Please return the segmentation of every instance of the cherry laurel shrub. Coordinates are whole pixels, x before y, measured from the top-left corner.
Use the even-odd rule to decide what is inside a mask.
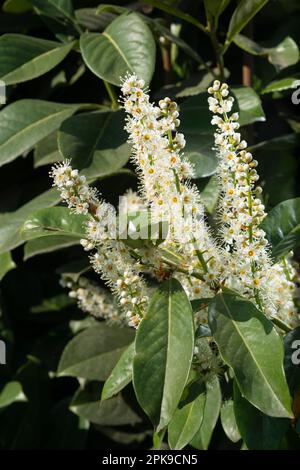
[[[105,201],[97,190],[89,185],[85,176],[72,166],[71,160],[56,164],[50,173],[54,184],[73,215],[82,217],[84,232],[80,243],[88,253],[91,265],[110,288],[112,295],[83,276],[74,281],[66,276],[61,280],[81,309],[110,323],[136,328],[135,343],[126,349],[104,385],[102,400],[109,399],[132,380],[137,400],[154,425],[156,440],[161,442],[167,429],[169,446],[178,450],[189,444],[197,448],[206,448],[217,420],[220,406],[220,380],[229,382],[229,377],[234,376],[234,408],[244,401],[251,421],[251,412],[271,421],[281,418],[282,428],[286,426],[286,418],[292,418],[291,401],[283,370],[282,334],[299,325],[297,284],[298,274],[292,251],[275,260],[267,238],[268,218],[261,200],[262,189],[258,184],[257,162],[239,133],[239,114],[232,111],[234,103],[227,84],[216,80],[208,90],[208,106],[213,115],[211,123],[215,128],[215,149],[218,159],[217,175],[220,194],[215,219],[208,224],[199,190],[192,182],[194,167],[184,156],[185,137],[177,130],[180,125],[178,105],[169,98],[161,99],[157,105],[151,102],[143,80],[134,75],[129,75],[123,80],[121,101],[127,115],[125,128],[132,148],[132,159],[139,181],[139,193],[129,191],[123,196],[118,214],[113,206]],[[223,417],[229,412],[230,400],[223,406]]]

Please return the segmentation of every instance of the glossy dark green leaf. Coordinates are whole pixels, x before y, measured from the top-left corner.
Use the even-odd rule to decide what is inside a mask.
[[[204,0],[205,7],[207,12],[217,20],[230,3],[230,0]]]
[[[108,11],[104,11],[97,13],[98,9],[94,8],[81,8],[76,10],[75,11],[75,17],[79,24],[89,31],[102,31],[115,19],[116,15]]]
[[[105,426],[101,426],[101,434],[103,434],[115,442],[120,446],[120,444],[128,446],[129,445],[143,442],[151,434],[149,430],[142,432],[141,431],[133,432],[120,431],[119,429],[111,427]]]
[[[30,0],[5,0],[5,1],[2,7],[2,10],[7,13],[18,13],[16,14],[24,13],[32,9],[32,4],[31,6]]]
[[[194,343],[194,331],[192,309],[185,293],[178,281],[172,279],[162,284],[152,296],[149,308],[137,331],[135,346],[136,352],[133,369],[133,381],[137,398],[141,406],[148,415],[158,431],[168,425],[176,409],[187,381],[192,359]]]
[[[105,323],[100,323],[97,327],[93,327],[80,333],[68,343],[61,357],[58,369],[58,376],[67,376],[82,377],[91,380],[106,380],[109,376],[120,357],[134,337],[134,332],[128,328],[124,328],[108,327]],[[100,400],[100,393],[97,399]]]
[[[286,335],[284,340],[285,352],[285,357],[284,364],[285,372],[290,391],[293,396],[300,388],[300,327],[297,327]]]
[[[220,185],[218,177],[214,176],[212,176],[204,187],[205,188],[201,188],[201,199],[208,213],[213,213],[217,205],[220,193]]]
[[[246,51],[254,55],[267,57],[270,63],[271,63],[279,69],[283,69],[297,63],[299,59],[299,51],[298,47],[296,43],[291,37],[287,37],[276,46],[272,47],[264,47],[245,36],[241,35],[236,35],[234,38],[234,42],[241,48]]]
[[[105,383],[102,392],[101,399],[105,400],[120,392],[123,388],[131,382],[132,378],[133,364],[133,360],[135,353],[135,346],[133,342],[122,354],[120,358]]]
[[[299,78],[295,77],[286,77],[288,78],[284,78],[276,80],[275,80],[270,83],[261,90],[261,94],[265,94],[270,93],[282,91],[289,89],[296,89],[300,86],[300,82]]]
[[[235,384],[234,391],[234,412],[239,431],[249,450],[278,450],[282,439],[286,433],[289,426],[289,420],[282,418],[272,418],[266,415],[250,404],[241,394],[238,387]]]
[[[237,425],[234,412],[234,404],[232,399],[230,399],[223,403],[223,404],[221,408],[221,421],[223,429],[226,435],[231,441],[235,443],[239,441],[241,438]]]
[[[142,420],[126,402],[121,394],[107,400],[100,402],[101,388],[98,383],[92,383],[84,390],[79,389],[74,396],[69,408],[79,416],[91,422],[92,423],[104,426],[117,426],[132,425],[140,423]]]
[[[2,389],[0,392],[0,408],[2,408],[8,406],[17,401],[27,401],[27,399],[23,391],[22,386],[19,382],[15,381],[11,381],[13,382],[8,382]]]
[[[224,362],[232,368],[243,395],[255,406],[268,415],[276,417],[292,417],[291,401],[283,369],[283,348],[282,341],[272,324],[251,302],[233,294],[218,294],[209,306],[209,323],[212,333]]]
[[[63,44],[38,38],[20,34],[4,34],[0,39],[0,53],[1,57],[0,68],[0,79],[4,81],[6,85],[14,84],[24,82],[40,76],[52,69],[64,59],[73,47],[74,43]]]
[[[229,43],[233,40],[234,36],[244,29],[247,24],[266,4],[269,0],[241,0],[238,4],[231,18],[227,34],[227,38],[226,42]]]
[[[5,252],[17,247],[24,242],[20,234],[20,230],[27,218],[33,213],[42,208],[50,207],[58,203],[60,199],[59,192],[55,189],[51,189],[41,194],[22,206],[14,212],[0,214],[0,253]]]
[[[25,261],[35,256],[42,254],[48,253],[79,244],[80,242],[79,238],[75,236],[58,235],[54,235],[50,237],[52,238],[47,237],[37,238],[29,241],[25,244],[24,249],[24,259]]]
[[[283,202],[279,204],[269,212],[267,216],[262,223],[261,227],[266,233],[267,238],[272,247],[272,255],[276,260],[279,259],[295,248],[300,245],[300,198],[295,198]]]
[[[256,122],[260,122],[266,120],[259,96],[257,94],[251,87],[233,87],[232,91],[237,101],[239,113],[239,122],[241,126],[247,125]]]
[[[6,124],[0,127],[0,166],[10,162],[23,153],[31,149],[35,144],[58,128],[63,121],[74,113],[81,105],[70,105],[44,101],[42,100],[24,99],[10,104],[0,111],[0,121]]]
[[[121,78],[125,76],[127,72],[134,73],[140,78],[144,79],[146,84],[150,82],[153,74],[155,62],[155,43],[151,32],[145,22],[135,13],[126,13],[116,18],[102,33],[86,33],[81,36],[80,42],[80,46],[83,58],[86,64],[95,75],[115,85],[121,85]]]
[[[175,6],[171,5],[169,1],[167,0],[146,0],[143,2],[151,5],[169,14],[184,20],[202,29],[204,28],[202,24],[193,16],[187,13],[186,13]]]
[[[44,298],[42,302],[38,305],[35,305],[30,309],[31,313],[38,314],[48,312],[59,312],[65,308],[70,306],[76,304],[76,303],[75,299],[70,298],[67,294],[59,294],[48,298]]]
[[[120,15],[123,13],[127,12],[129,10],[125,7],[119,6],[118,5],[106,4],[100,4],[96,9],[96,14],[99,15],[100,15],[105,12],[106,13],[113,13],[116,15]]]
[[[259,163],[259,170],[260,178],[264,183],[264,199],[268,204],[268,206],[273,207],[285,200],[293,198],[295,193],[295,187],[297,187],[297,165],[295,157],[297,150],[297,136],[292,133],[269,139],[251,147],[249,151],[254,153]]]
[[[16,265],[11,256],[11,252],[8,252],[0,254],[0,282],[6,274],[8,272],[16,267]]]
[[[174,450],[181,450],[189,443],[190,443],[201,425],[203,419],[204,409],[206,398],[205,392],[206,390],[203,382],[195,382],[189,386],[188,395],[185,399],[180,402],[168,426],[168,440],[170,448]]]
[[[185,132],[186,143],[185,150],[185,155],[193,165],[195,178],[202,178],[210,176],[215,173],[217,168],[218,162],[215,152],[212,148],[214,144],[213,134],[205,134],[199,135]]]
[[[207,100],[208,96],[207,93],[201,93],[185,100],[180,107],[181,130],[185,133],[198,134],[205,134],[209,133],[213,134],[211,123],[211,113],[208,108]],[[247,125],[257,121],[264,121],[265,117],[260,98],[251,87],[232,87],[231,89],[236,99],[236,110],[239,112],[241,125]]]
[[[194,437],[190,443],[195,448],[200,450],[204,450],[208,449],[215,426],[216,426],[220,411],[222,397],[221,392],[219,381],[217,375],[204,384],[206,388],[204,409],[203,416],[200,427]]]
[[[37,143],[34,150],[34,167],[37,168],[41,166],[53,163],[59,161],[63,160],[63,156],[60,153],[58,149],[57,138],[57,130]]]
[[[50,207],[52,208],[41,209],[28,218],[25,222],[21,230],[21,235],[24,240],[30,240],[42,237],[55,236],[77,237],[79,240],[84,237],[85,233],[84,225],[87,220],[87,216],[80,214],[74,214],[66,207]]]
[[[78,115],[66,120],[62,125],[58,134],[58,143],[60,152],[64,158],[72,158],[72,165],[78,169],[86,168],[85,174],[88,176],[95,175],[99,176],[112,173],[118,170],[126,164],[130,156],[130,147],[126,142],[126,136],[123,129],[124,125],[124,113],[120,112],[103,112],[85,113]]]
[[[32,4],[38,11],[47,16],[55,18],[62,18],[73,19],[74,15],[72,0],[29,0]]]
[[[81,258],[66,264],[65,264],[56,270],[60,274],[76,283],[81,275],[92,269],[89,260],[87,256],[83,257],[85,258]]]

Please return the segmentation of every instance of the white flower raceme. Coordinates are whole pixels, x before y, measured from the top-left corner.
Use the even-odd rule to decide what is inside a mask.
[[[231,113],[235,99],[229,96],[228,86],[217,81],[209,89],[209,109],[215,113],[211,123],[216,126],[215,141],[219,160],[218,171],[221,194],[219,206],[219,220],[220,234],[215,238],[206,223],[204,209],[198,188],[189,181],[193,175],[193,168],[182,152],[185,144],[184,136],[177,131],[180,121],[176,103],[167,98],[154,105],[145,91],[143,81],[132,75],[125,79],[122,87],[124,107],[128,115],[125,126],[133,149],[133,160],[139,176],[139,194],[130,190],[122,197],[118,216],[113,206],[100,199],[98,192],[87,184],[85,178],[71,168],[69,161],[57,165],[51,172],[55,184],[61,192],[62,198],[73,212],[87,215],[86,236],[81,242],[85,250],[94,250],[90,257],[93,268],[108,285],[128,319],[129,325],[137,327],[147,308],[150,291],[141,275],[146,272],[160,282],[173,275],[181,282],[190,300],[213,297],[217,290],[227,287],[235,290],[253,302],[270,317],[274,317],[293,326],[299,322],[294,303],[296,272],[289,258],[273,264],[266,236],[260,225],[265,216],[265,209],[259,197],[262,191],[255,183],[259,180],[256,170],[257,163],[253,158],[239,132],[238,113]],[[96,295],[92,298],[84,289],[75,294],[85,309],[97,310],[100,303]],[[207,324],[207,310],[204,304],[195,315],[195,324]],[[146,238],[142,236],[138,243],[131,237],[143,226],[146,230]],[[159,237],[153,240],[148,234],[148,228],[159,227]],[[160,229],[167,225],[168,231],[161,236]],[[146,220],[140,221],[139,216],[145,216]],[[131,239],[124,240],[123,233]]]
[[[198,189],[188,181],[194,175],[192,166],[182,153],[185,143],[184,136],[176,131],[180,123],[179,116],[176,103],[167,98],[159,101],[159,107],[149,101],[149,95],[143,90],[144,82],[133,75],[126,78],[121,89],[124,96],[123,105],[128,115],[125,127],[129,135],[129,140],[133,148],[133,160],[136,166],[140,179],[140,192],[145,204],[151,211],[153,221],[168,221],[168,235],[161,247],[177,253],[178,263],[182,269],[199,272],[199,278],[185,274],[176,274],[186,289],[191,298],[196,298],[213,295],[214,282],[220,280],[225,268],[221,248],[217,246],[204,220],[204,209]]]
[[[98,192],[89,186],[83,176],[79,176],[78,171],[71,168],[69,160],[55,166],[52,170],[51,175],[54,181],[54,185],[60,190],[62,198],[75,213],[87,214],[89,217],[86,226],[86,238],[80,241],[85,250],[91,250],[96,248],[97,252],[91,255],[91,262],[96,272],[105,280],[119,300],[120,304],[126,313],[129,325],[136,327],[139,323],[144,313],[148,301],[146,285],[140,275],[140,267],[131,256],[129,250],[124,244],[116,239],[116,213],[114,207],[104,201],[100,201]]]
[[[79,307],[83,311],[90,314],[94,317],[104,319],[109,325],[122,325],[126,324],[126,317],[118,308],[111,294],[105,289],[100,287],[95,283],[84,277],[80,277],[78,281],[76,282],[66,278],[62,278],[61,283],[64,287],[70,288],[69,295],[70,297],[76,299]]]
[[[239,127],[238,120],[238,113],[229,114],[233,106],[234,98],[229,96],[228,85],[215,80],[214,85],[207,90],[212,96],[208,98],[209,108],[215,114],[210,122],[218,128],[215,134],[215,142],[219,159],[218,171],[221,193],[221,201],[219,205],[220,219],[220,229],[227,249],[230,254],[230,262],[228,266],[231,271],[231,284],[244,295],[255,301],[258,307],[267,312],[270,316],[277,315],[282,319],[290,322],[291,317],[296,318],[296,312],[293,301],[293,293],[295,286],[290,276],[287,280],[285,268],[280,264],[273,265],[265,232],[260,228],[260,224],[266,215],[264,206],[259,196],[262,192],[261,186],[255,186],[259,178],[256,169],[258,163],[247,149],[247,142],[241,139],[241,134],[237,132]]]

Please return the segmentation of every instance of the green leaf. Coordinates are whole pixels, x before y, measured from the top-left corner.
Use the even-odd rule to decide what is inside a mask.
[[[0,127],[0,166],[10,162],[23,153],[31,149],[35,144],[58,128],[63,121],[74,113],[82,105],[70,105],[62,104],[40,100],[23,99],[10,104],[0,111],[0,121],[6,124]]]
[[[298,47],[296,43],[291,37],[287,37],[276,46],[274,47],[264,47],[255,42],[247,37],[242,35],[236,35],[234,39],[235,44],[237,45],[242,49],[254,55],[261,56],[266,56],[270,62],[280,70],[295,64],[299,61],[299,51]]]
[[[74,261],[72,261],[64,265],[57,269],[57,272],[70,279],[74,282],[77,283],[78,280],[81,275],[92,269],[89,261],[88,257],[84,257]]]
[[[83,58],[86,64],[94,74],[106,81],[115,85],[121,85],[120,78],[124,77],[127,72],[134,73],[140,78],[144,79],[146,84],[150,83],[154,71],[155,59],[155,43],[151,32],[140,16],[135,13],[126,13],[116,18],[102,33],[86,33],[81,36],[80,43]]]
[[[235,443],[239,441],[241,438],[237,425],[234,412],[234,404],[232,399],[230,399],[223,403],[223,404],[221,408],[221,421],[223,429],[225,433],[229,440]]]
[[[214,144],[213,134],[204,134],[200,135],[192,134],[185,132],[185,136],[187,140],[185,148],[185,155],[188,159],[194,166],[194,172],[195,178],[202,178],[207,177],[213,175],[216,171],[218,165],[218,161],[215,152],[212,148]]]
[[[289,426],[289,420],[281,418],[273,418],[267,416],[249,403],[241,394],[238,387],[235,384],[234,389],[234,411],[237,424],[242,438],[250,450],[278,450],[282,439],[286,433]]]
[[[234,36],[244,29],[247,24],[266,4],[269,0],[241,0],[238,4],[231,18],[227,34],[227,38],[226,43],[229,44],[233,40]]]
[[[72,157],[72,165],[80,169],[88,167],[84,174],[87,176],[95,175],[99,176],[112,173],[118,170],[126,164],[130,156],[130,147],[126,142],[126,136],[123,129],[124,125],[124,114],[119,110],[118,112],[104,112],[84,113],[67,119],[62,125],[58,134],[58,143],[59,149],[64,158],[68,158]]]
[[[266,120],[259,96],[257,94],[251,87],[233,87],[232,91],[237,101],[240,115],[239,122],[241,126],[247,125],[256,122],[261,122]]]
[[[1,391],[0,394],[0,409],[7,406],[17,401],[27,401],[27,399],[23,391],[22,386],[19,382],[15,381],[11,381],[13,382],[8,382]]]
[[[207,12],[217,20],[230,3],[230,0],[204,0],[205,7]]]
[[[111,21],[115,19],[115,15],[114,12],[104,11],[97,13],[98,9],[94,8],[80,8],[75,10],[75,16],[78,23],[83,26],[85,30],[92,31],[102,31],[109,25]],[[127,11],[126,7],[123,11]]]
[[[208,97],[207,93],[201,93],[185,100],[180,107],[181,130],[185,133],[196,134],[209,134],[213,136],[213,129],[210,122],[212,115],[208,108],[207,99]],[[239,112],[241,125],[246,125],[265,120],[265,115],[261,105],[261,100],[254,90],[250,87],[232,87],[231,89],[236,99],[236,111]]]
[[[6,274],[8,272],[16,267],[16,265],[13,260],[10,252],[8,252],[0,254],[0,282]]]
[[[65,308],[70,306],[76,304],[76,303],[75,299],[70,298],[67,294],[59,294],[52,297],[43,299],[42,301],[39,305],[35,305],[30,309],[31,313],[38,314],[48,312],[59,312]]]
[[[290,391],[293,396],[300,388],[300,327],[297,327],[286,335],[284,340],[285,352],[285,357],[284,364],[285,372]]]
[[[264,199],[268,204],[269,207],[273,207],[283,201],[294,197],[296,187],[298,182],[297,171],[297,162],[295,158],[297,150],[297,136],[293,133],[269,139],[251,147],[248,151],[255,153],[259,164],[260,179],[264,182]]]
[[[46,237],[38,238],[28,241],[25,245],[24,250],[24,261],[25,261],[35,256],[42,254],[48,253],[65,248],[79,244],[80,242],[79,238],[77,237],[62,235],[54,235],[50,237]]]
[[[83,238],[85,234],[84,224],[87,220],[87,216],[80,214],[74,214],[66,207],[52,207],[50,208],[42,209],[36,212],[26,220],[21,231],[22,238],[25,240],[31,240],[37,238],[51,236],[62,236]]]
[[[31,80],[44,74],[53,68],[63,60],[72,49],[74,42],[67,44],[63,44],[38,38],[20,34],[5,34],[0,37],[0,53],[1,57],[0,68],[0,79],[4,81],[6,85],[19,83]]]
[[[266,232],[266,236],[272,247],[272,256],[277,260],[289,253],[292,250],[299,246],[300,242],[300,198],[295,198],[284,201],[271,210],[261,224],[261,228]]]
[[[224,362],[232,368],[242,393],[252,404],[268,415],[276,417],[292,417],[290,398],[283,370],[283,348],[281,339],[270,321],[249,301],[231,294],[218,294],[209,306],[209,323],[212,333]]]
[[[101,400],[105,400],[120,392],[123,388],[131,382],[132,378],[133,364],[133,360],[135,353],[135,346],[133,342],[122,354],[120,358],[106,381],[102,390]]]
[[[194,330],[192,310],[185,292],[177,280],[171,279],[160,286],[152,296],[149,308],[137,331],[135,346],[136,352],[133,368],[133,382],[137,398],[141,406],[150,418],[158,431],[168,425],[176,409],[187,381],[192,360],[194,343]]]
[[[16,14],[25,13],[31,10],[32,8],[32,4],[31,6],[30,0],[5,0],[4,5],[3,3],[2,10],[6,13],[18,13]]]
[[[117,15],[119,15],[128,11],[129,10],[125,7],[120,6],[116,5],[106,4],[100,4],[96,9],[96,15],[98,16],[105,12],[106,13],[113,13]]]
[[[43,139],[35,145],[34,156],[34,167],[37,168],[41,166],[53,163],[59,161],[63,160],[63,156],[60,153],[58,149],[57,138],[57,130]]]
[[[195,382],[188,387],[188,394],[187,398],[181,401],[170,422],[168,428],[168,439],[170,448],[174,450],[181,450],[192,440],[201,425],[203,418],[205,402],[205,386],[203,382]]]
[[[124,350],[133,339],[134,333],[128,328],[117,328],[109,327],[101,322],[98,326],[90,328],[80,333],[68,343],[64,350],[59,364],[58,371],[58,376],[69,376],[80,377],[92,380],[106,380],[109,376]],[[98,400],[101,398],[99,394]]]
[[[263,88],[260,93],[263,94],[277,92],[289,89],[295,89],[299,88],[300,82],[299,78],[293,77],[286,77],[288,78],[284,78],[273,81]]]
[[[47,191],[34,198],[29,202],[13,212],[0,214],[0,253],[3,253],[17,247],[25,241],[21,239],[20,230],[26,219],[34,212],[41,208],[44,208],[52,206],[58,203],[60,199],[58,191],[54,188]]]
[[[169,14],[184,20],[190,23],[203,30],[204,30],[204,26],[193,16],[186,13],[172,5],[166,0],[144,0],[144,3],[146,3],[151,5]]]
[[[99,383],[92,383],[84,390],[79,389],[75,394],[70,405],[70,409],[79,416],[95,424],[103,426],[121,426],[138,424],[142,422],[142,420],[125,401],[121,394],[107,400],[100,402],[99,399],[101,392],[101,387],[99,387]]]
[[[299,49],[295,41],[290,37],[286,37],[283,41],[271,50],[269,54],[269,61],[280,70],[295,64],[299,61]]]
[[[61,18],[74,19],[74,12],[73,7],[72,0],[29,0],[35,8],[44,15],[55,18]]]
[[[215,427],[216,426],[220,411],[222,397],[221,392],[219,381],[217,375],[205,383],[206,389],[204,409],[203,418],[199,429],[190,443],[194,448],[201,450],[207,450]]]
[[[206,209],[209,214],[213,213],[217,205],[220,193],[220,185],[218,177],[214,176],[213,175],[201,190],[201,200],[203,203]],[[198,186],[198,182],[196,182],[197,186]]]

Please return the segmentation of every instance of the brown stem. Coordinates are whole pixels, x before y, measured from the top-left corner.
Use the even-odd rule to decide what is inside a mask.
[[[242,82],[244,86],[248,86],[250,87],[252,86],[253,68],[254,64],[253,57],[252,55],[244,51],[243,56],[242,77]],[[253,36],[253,25],[251,21],[246,27],[244,31],[245,35],[252,40]]]

